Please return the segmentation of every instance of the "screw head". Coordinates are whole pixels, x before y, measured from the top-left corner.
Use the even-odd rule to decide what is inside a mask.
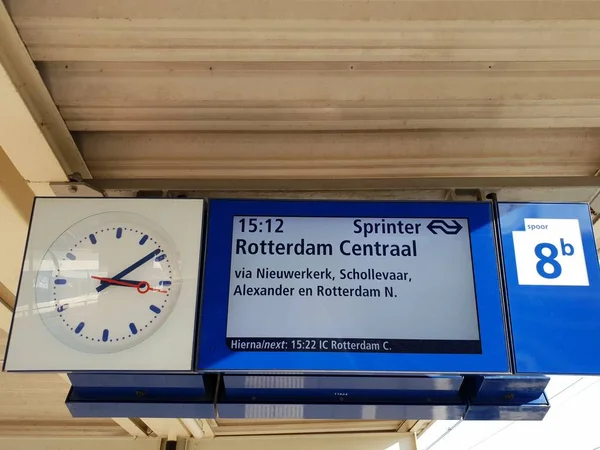
[[[76,186],[69,186],[68,188],[68,192],[71,193],[77,193],[78,191],[78,187]]]

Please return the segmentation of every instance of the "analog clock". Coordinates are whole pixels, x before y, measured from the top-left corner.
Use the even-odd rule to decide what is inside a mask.
[[[114,353],[130,348],[147,339],[164,324],[177,302],[182,283],[181,272],[182,268],[178,250],[168,233],[152,220],[139,214],[120,212],[105,212],[90,216],[70,226],[55,240],[42,258],[35,281],[35,296],[37,309],[45,326],[56,339],[76,350],[88,353]]]

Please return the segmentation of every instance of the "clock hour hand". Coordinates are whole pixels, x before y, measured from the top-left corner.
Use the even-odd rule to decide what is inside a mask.
[[[116,280],[109,278],[95,276],[91,276],[91,278],[99,280],[106,283],[121,286],[131,287],[135,287],[139,293],[144,294],[150,291],[154,291],[162,293],[167,293],[167,291],[150,287],[149,283],[145,281]]]
[[[139,284],[143,282],[144,281],[137,280],[121,279],[117,280],[118,281],[129,284],[133,286],[137,286]],[[92,276],[92,278],[100,280],[109,282],[110,280],[114,280],[114,278],[102,277]]]
[[[131,265],[111,278],[110,279],[115,281],[120,279],[139,267],[158,255],[161,251],[160,249],[156,249],[147,255]],[[101,292],[112,284],[103,280],[97,288],[96,287],[97,292]]]

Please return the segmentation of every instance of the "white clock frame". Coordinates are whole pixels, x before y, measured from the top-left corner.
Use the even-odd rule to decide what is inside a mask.
[[[199,276],[202,241],[204,202],[198,199],[167,199],[37,198],[34,206],[5,364],[6,371],[190,371],[194,369]],[[125,276],[117,277],[119,271],[145,256],[151,256]]]

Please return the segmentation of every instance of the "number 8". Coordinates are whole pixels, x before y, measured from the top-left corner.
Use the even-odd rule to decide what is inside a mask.
[[[559,277],[562,272],[562,268],[560,264],[555,260],[558,255],[558,251],[557,247],[549,243],[539,243],[535,248],[535,254],[539,259],[538,263],[536,264],[536,268],[539,275],[547,279],[555,279]],[[552,272],[547,272],[545,268],[546,263],[552,265]],[[544,255],[542,251],[546,249],[550,250],[550,255],[548,256]]]

